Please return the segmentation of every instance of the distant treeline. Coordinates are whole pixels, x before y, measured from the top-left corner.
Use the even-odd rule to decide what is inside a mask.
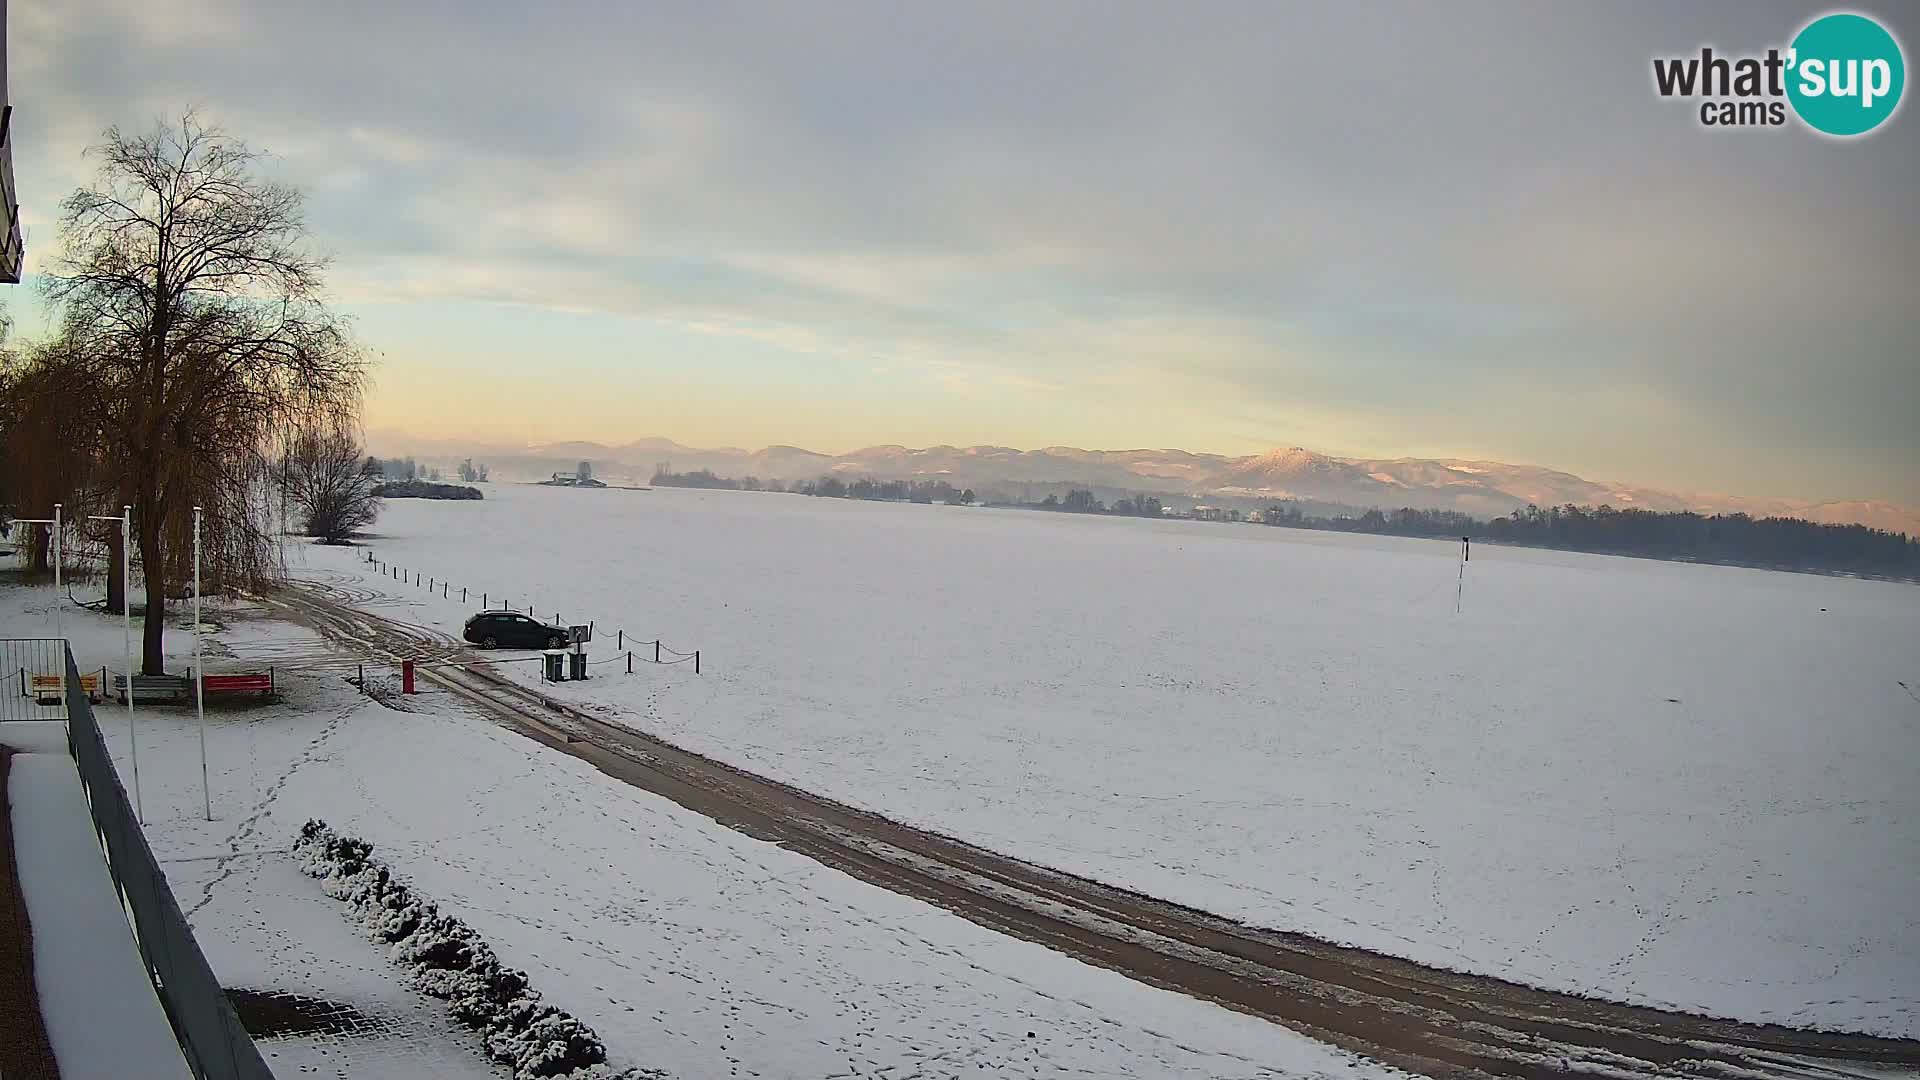
[[[1533,505],[1487,522],[1452,511],[1402,509],[1390,512],[1371,510],[1356,517],[1314,517],[1282,505],[1270,506],[1262,516],[1268,525],[1394,535],[1436,537],[1470,536],[1517,545],[1678,560],[1920,579],[1920,539],[1856,524],[1825,524],[1783,517],[1755,518],[1742,513],[1703,515],[1689,511],[1662,512],[1640,509],[1586,508],[1571,504],[1543,509]]]
[[[718,476],[707,470],[678,473],[660,469],[653,474],[652,482],[655,486],[734,490],[785,492],[823,497],[960,505],[972,504],[976,497],[971,489],[957,489],[945,481],[875,480],[864,477],[850,482],[827,475],[817,480],[797,481],[790,485],[776,479],[764,481],[752,476],[736,479]]]
[[[1049,494],[1043,501],[1010,503],[1020,508],[1058,512],[1148,517],[1201,516],[1224,521],[1250,521],[1271,526],[1412,537],[1468,537],[1518,545],[1676,560],[1856,574],[1920,580],[1920,538],[1854,524],[1821,524],[1800,519],[1633,509],[1531,506],[1487,521],[1457,511],[1412,509],[1370,510],[1357,515],[1323,516],[1307,514],[1296,505],[1274,504],[1242,517],[1239,511],[1206,510],[1172,513],[1153,495],[1125,497],[1108,506],[1086,489],[1072,489],[1063,497]],[[964,505],[977,502],[973,489],[956,489],[946,481],[843,479],[832,476],[792,483],[720,477],[706,470],[678,474],[662,469],[653,476],[655,486],[784,491],[821,497]]]
[[[372,490],[373,496],[381,498],[415,498],[453,500],[481,500],[484,494],[475,487],[416,480],[381,483]]]

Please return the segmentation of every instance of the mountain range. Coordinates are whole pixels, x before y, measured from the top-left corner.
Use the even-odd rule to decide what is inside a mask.
[[[408,455],[449,468],[462,457],[487,462],[496,480],[542,479],[588,460],[599,478],[645,484],[658,467],[791,482],[834,475],[880,479],[939,479],[987,495],[1034,500],[1081,486],[1106,499],[1146,492],[1173,504],[1203,502],[1261,504],[1282,499],[1312,504],[1319,513],[1382,508],[1445,509],[1491,518],[1525,507],[1569,504],[1789,516],[1829,523],[1856,523],[1920,536],[1920,509],[1881,501],[1820,501],[1680,492],[1599,481],[1544,467],[1462,459],[1373,459],[1337,457],[1297,447],[1248,456],[1200,454],[1174,449],[1094,450],[1055,446],[1032,450],[993,446],[911,448],[884,444],[833,456],[783,444],[758,449],[690,447],[659,437],[610,446],[591,442],[562,442],[530,447],[417,437],[394,431],[374,431],[367,436],[371,452],[385,456]]]

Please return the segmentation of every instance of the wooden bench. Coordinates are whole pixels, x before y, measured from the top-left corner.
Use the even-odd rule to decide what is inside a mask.
[[[44,705],[60,704],[64,702],[66,686],[64,678],[59,675],[34,675],[30,677],[31,695],[37,704]],[[79,684],[91,703],[100,703],[100,679],[98,674],[90,673],[80,676]]]
[[[265,673],[229,673],[219,674],[209,673],[201,676],[203,692],[208,697],[245,694],[257,694],[270,698],[276,693],[272,669]]]
[[[182,676],[160,675],[135,675],[133,679],[133,694],[135,702],[164,703],[178,703],[186,701],[190,696],[190,681]],[[113,677],[113,690],[121,702],[126,702],[128,694],[126,677],[117,675]]]

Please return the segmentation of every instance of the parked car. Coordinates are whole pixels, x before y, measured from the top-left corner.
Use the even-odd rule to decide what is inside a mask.
[[[568,643],[568,629],[543,623],[522,613],[504,610],[483,612],[472,617],[464,625],[463,636],[466,641],[487,648],[559,649]]]

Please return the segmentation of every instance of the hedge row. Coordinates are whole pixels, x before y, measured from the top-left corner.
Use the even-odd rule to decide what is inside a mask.
[[[606,1048],[596,1033],[576,1018],[542,1001],[539,992],[531,988],[525,972],[505,967],[471,928],[420,896],[373,857],[370,842],[340,834],[316,818],[303,825],[292,847],[303,873],[322,880],[323,892],[347,904],[350,915],[374,940],[390,945],[390,960],[406,969],[409,985],[446,1002],[457,1021],[482,1033],[488,1056],[510,1067],[515,1080],[660,1080],[665,1074],[645,1069],[615,1070],[606,1065]]]

